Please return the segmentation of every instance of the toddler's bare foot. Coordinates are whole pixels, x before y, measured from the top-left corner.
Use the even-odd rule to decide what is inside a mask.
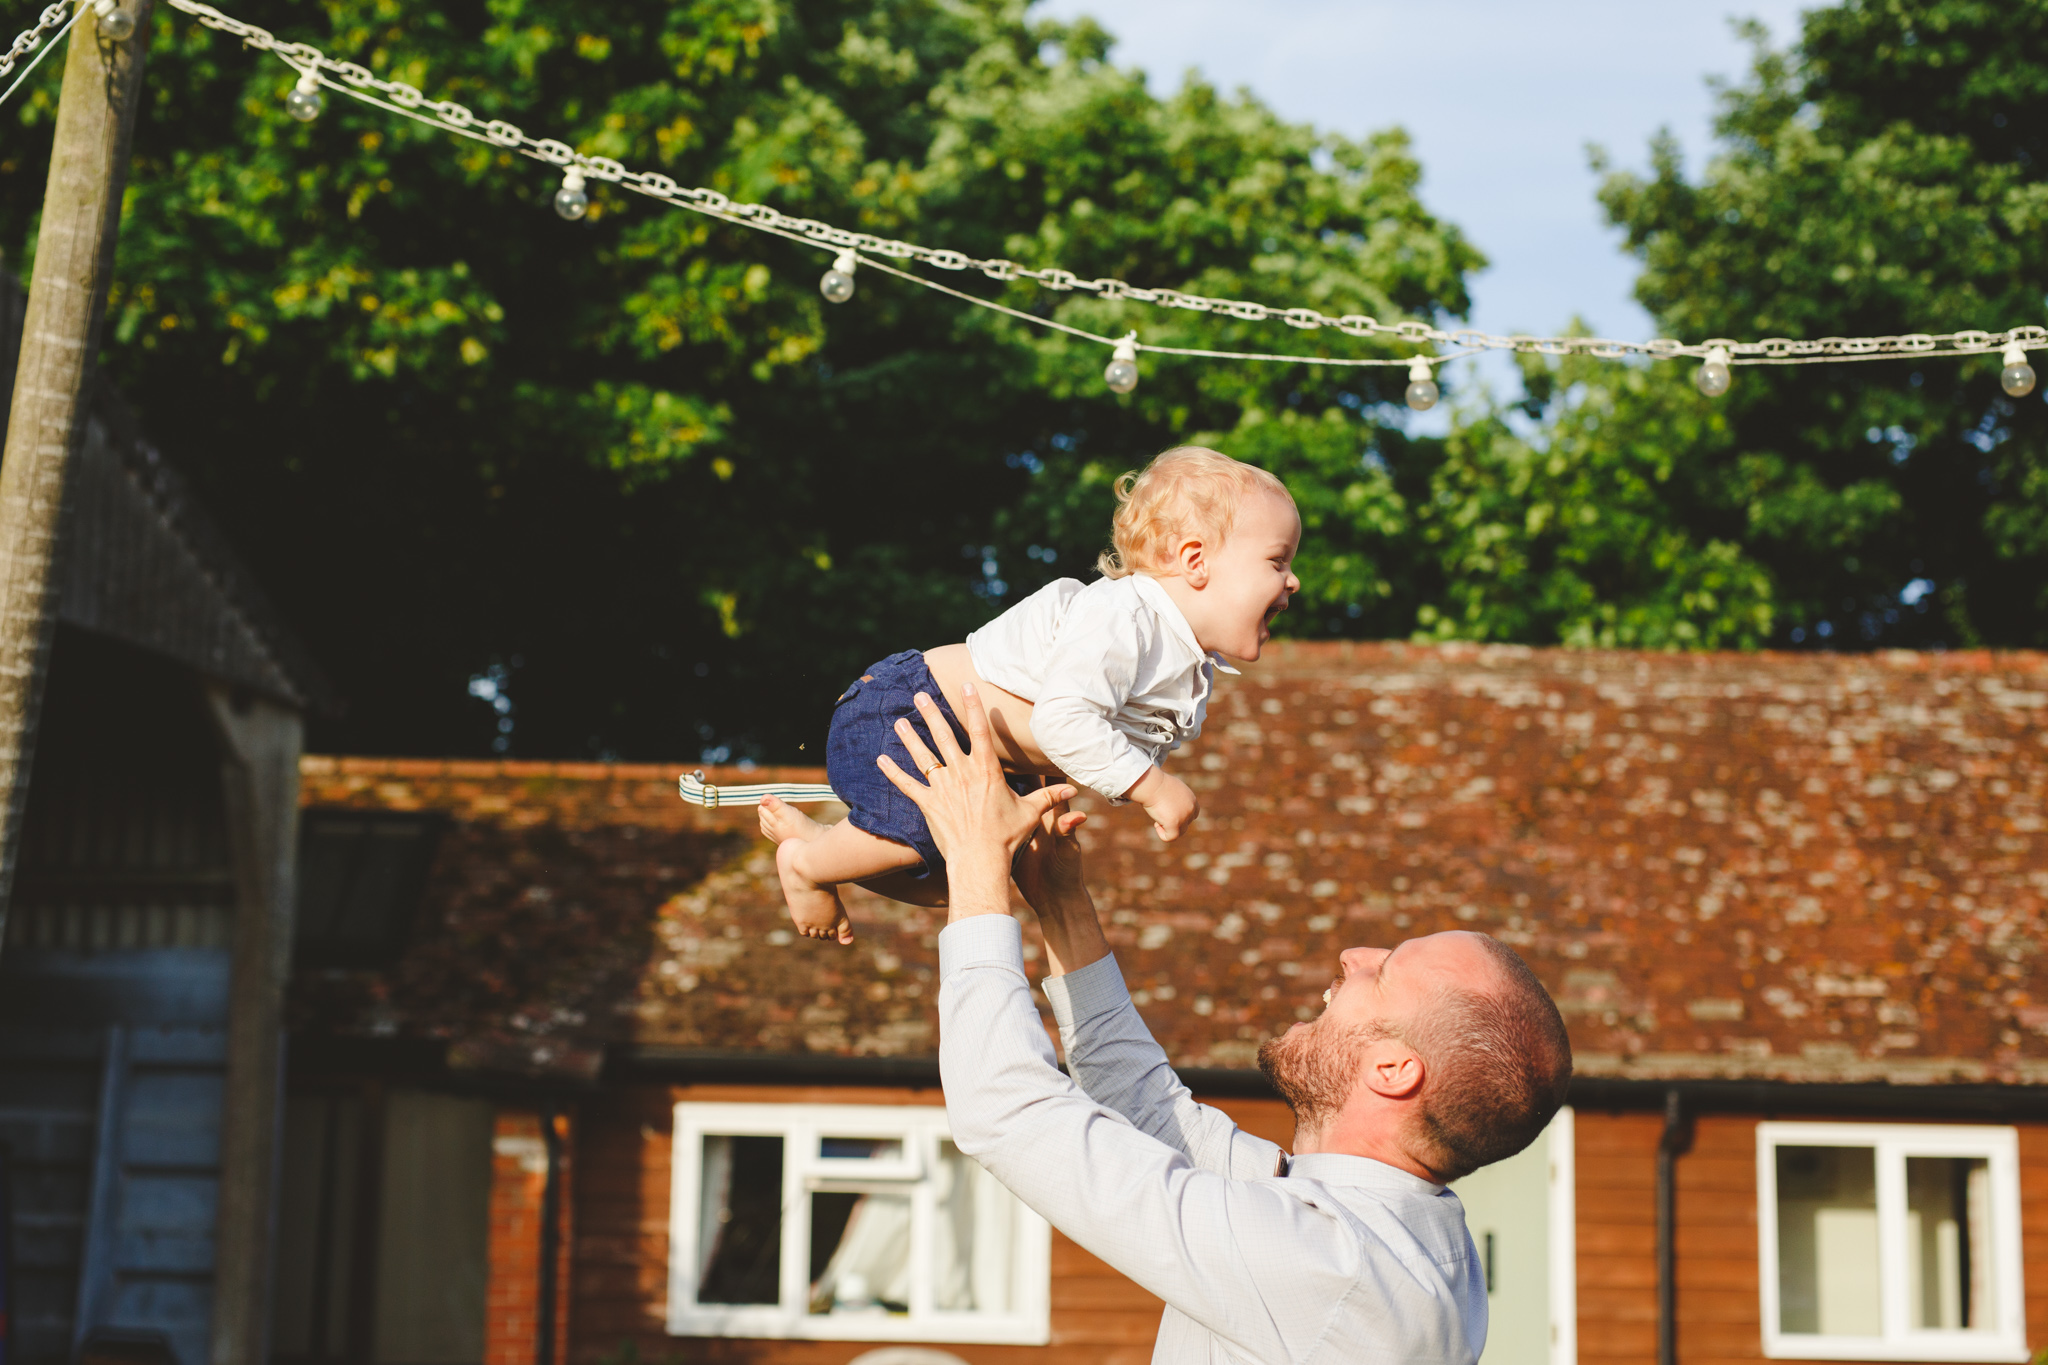
[[[777,851],[778,872],[795,928],[806,937],[837,940],[842,946],[853,942],[853,927],[835,888],[816,883],[798,869],[797,862],[808,843],[803,837],[790,837],[779,843]],[[768,819],[764,804],[762,817],[765,828]]]
[[[778,798],[771,795],[763,798],[759,806],[759,825],[763,835],[778,844],[791,839],[809,841],[818,837],[827,827]]]

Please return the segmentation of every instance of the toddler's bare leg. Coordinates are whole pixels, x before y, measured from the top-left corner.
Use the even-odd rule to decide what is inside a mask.
[[[779,845],[790,838],[808,841],[816,838],[829,828],[795,807],[770,794],[762,799],[759,808],[759,824],[762,834]]]
[[[943,909],[949,906],[949,887],[944,874],[921,879],[913,878],[907,869],[862,881],[861,885],[873,893],[914,906]]]
[[[840,821],[807,840],[799,835],[783,839],[777,850],[778,873],[797,929],[807,937],[835,938],[842,944],[852,943],[853,929],[836,889],[839,884],[866,880],[917,866],[921,860],[915,850],[865,832],[847,821]]]

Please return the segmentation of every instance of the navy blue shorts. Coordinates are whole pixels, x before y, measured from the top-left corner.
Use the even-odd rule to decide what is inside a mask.
[[[877,764],[877,756],[887,754],[906,774],[919,772],[893,727],[899,718],[908,718],[915,732],[936,757],[940,752],[913,700],[920,691],[931,698],[948,723],[962,752],[972,751],[968,739],[919,651],[904,651],[875,663],[836,702],[827,742],[826,763],[828,781],[839,799],[849,807],[849,819],[859,829],[915,850],[924,863],[909,875],[921,881],[945,866],[920,809],[894,786]],[[1009,775],[1007,785],[1020,794],[1040,788],[1044,780],[1036,775]]]

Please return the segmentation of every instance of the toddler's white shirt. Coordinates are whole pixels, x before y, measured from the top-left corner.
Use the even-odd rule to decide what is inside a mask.
[[[1158,581],[1141,574],[1084,584],[1072,578],[1055,580],[967,637],[966,643],[978,677],[1034,704],[1032,734],[1042,752],[1070,779],[1118,802],[1155,762],[1200,733],[1216,671],[1235,673],[1220,657],[1203,650],[1183,614]]]

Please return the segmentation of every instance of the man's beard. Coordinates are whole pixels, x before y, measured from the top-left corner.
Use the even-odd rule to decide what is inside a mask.
[[[1267,1040],[1259,1050],[1256,1064],[1293,1111],[1299,1129],[1320,1132],[1343,1107],[1358,1082],[1370,1045],[1388,1035],[1383,1027],[1371,1026],[1342,1029],[1326,1019]]]

